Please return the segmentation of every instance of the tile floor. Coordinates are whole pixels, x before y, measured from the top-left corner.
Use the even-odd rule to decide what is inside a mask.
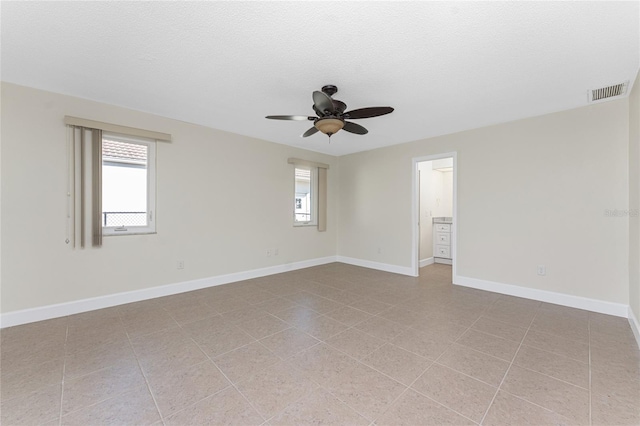
[[[1,330],[1,421],[2,425],[240,424],[440,425],[447,424],[518,425],[559,425],[640,424],[640,354],[627,320],[564,307],[451,285],[451,268],[442,264],[424,267],[417,279],[337,263]]]

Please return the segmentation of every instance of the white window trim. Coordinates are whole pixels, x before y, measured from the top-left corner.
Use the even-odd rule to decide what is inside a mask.
[[[102,227],[103,236],[129,235],[156,234],[156,140],[111,133],[103,132],[103,139],[108,138],[112,140],[128,143],[143,145],[147,146],[147,220],[148,226],[111,227]]]
[[[293,201],[295,202],[295,169],[302,169],[310,171],[310,181],[311,203],[311,217],[309,221],[300,221],[296,220],[295,205],[293,211],[293,227],[300,227],[317,226],[317,218],[318,190],[317,186],[318,178],[318,167],[311,167],[303,165],[295,165],[293,171],[294,171],[293,188]]]

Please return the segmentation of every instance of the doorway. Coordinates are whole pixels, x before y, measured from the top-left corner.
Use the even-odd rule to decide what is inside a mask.
[[[436,263],[452,265],[452,279],[455,275],[457,230],[457,169],[456,152],[413,158],[413,237],[412,264],[415,276],[419,276],[420,268]]]

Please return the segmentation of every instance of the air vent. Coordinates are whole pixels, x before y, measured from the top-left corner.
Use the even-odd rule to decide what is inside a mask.
[[[626,82],[602,88],[589,91],[589,102],[598,102],[606,100],[610,100],[613,98],[618,98],[624,96],[626,93],[628,85],[628,81]]]

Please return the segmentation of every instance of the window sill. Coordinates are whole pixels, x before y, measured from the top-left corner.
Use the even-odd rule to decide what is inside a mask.
[[[154,235],[158,233],[155,231],[140,231],[138,232],[132,231],[128,232],[120,232],[114,233],[116,232],[104,233],[103,231],[103,237],[123,236],[136,235]]]

